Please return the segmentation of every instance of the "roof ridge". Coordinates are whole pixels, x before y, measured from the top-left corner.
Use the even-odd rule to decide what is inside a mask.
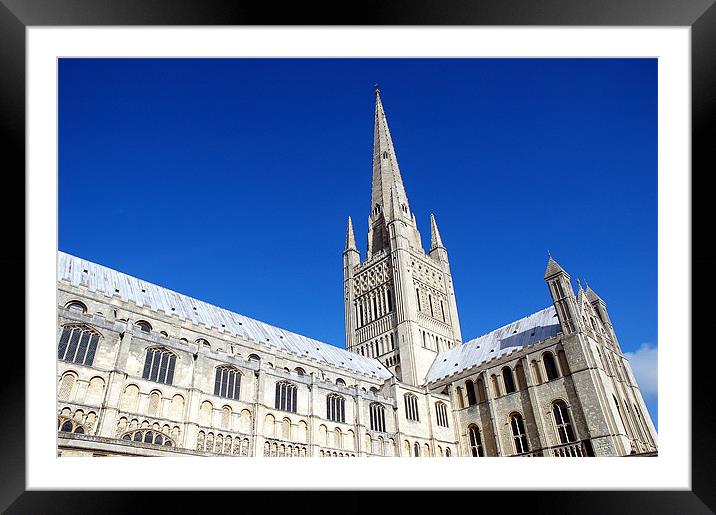
[[[263,331],[278,331],[291,336],[306,340],[305,342],[324,346],[327,351],[336,351],[343,357],[349,357],[351,361],[374,365],[387,371],[379,360],[351,352],[343,348],[316,339],[309,336],[274,325],[199,299],[120,271],[104,265],[58,250],[58,257],[64,255],[67,259],[83,261],[99,268],[109,270],[120,275],[182,297],[198,305],[204,309],[215,309],[230,315],[235,315],[255,324]],[[245,330],[246,334],[241,334],[227,329],[227,333],[243,337],[248,337],[266,347],[279,348],[285,352],[293,352],[289,347],[289,343],[284,341],[285,346],[280,344],[277,346],[275,341],[267,342],[256,338],[247,327],[240,323]],[[319,355],[319,360],[337,367],[342,366],[334,363]],[[160,311],[154,304],[145,306],[154,312]],[[175,313],[185,320],[190,320],[195,323],[192,318]],[[106,294],[112,294],[105,288],[98,290]],[[316,357],[311,355],[299,354],[305,358]],[[58,279],[63,279],[62,274],[58,274]],[[347,364],[343,364],[346,368],[352,368]],[[200,320],[204,325],[206,325],[206,321]],[[360,373],[366,373],[358,370],[354,371]]]

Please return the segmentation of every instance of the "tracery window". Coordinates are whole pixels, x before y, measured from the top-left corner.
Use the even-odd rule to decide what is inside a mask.
[[[470,447],[471,455],[474,457],[484,457],[484,452],[481,440],[480,430],[476,425],[472,424],[468,428],[468,432]]]
[[[345,400],[342,396],[335,394],[329,394],[327,397],[327,419],[337,422],[345,423]]]
[[[370,429],[376,431],[385,432],[385,410],[382,404],[376,403],[371,403],[369,408],[370,414]]]
[[[225,366],[216,367],[214,395],[230,399],[239,400],[240,396],[240,390],[241,374],[236,368]]]
[[[407,419],[413,421],[419,421],[418,408],[417,397],[412,394],[405,394],[404,399]]]
[[[176,355],[167,349],[160,347],[152,347],[147,349],[144,368],[142,378],[169,385],[173,384],[173,378],[176,360]]]
[[[572,427],[567,406],[565,402],[561,400],[553,401],[553,415],[559,438],[561,444],[564,444],[576,441],[576,439]]]
[[[558,378],[559,376],[554,358],[551,352],[545,352],[542,357],[548,381]]]
[[[275,408],[281,410],[295,413],[297,410],[297,387],[291,383],[282,381],[276,384],[275,397]]]
[[[447,410],[446,405],[440,401],[435,404],[436,408],[437,425],[443,427],[449,427],[448,424]]]
[[[516,454],[521,454],[529,451],[529,447],[522,416],[518,413],[512,413],[510,416],[510,424],[511,426],[514,444]]]
[[[88,366],[92,366],[100,335],[91,328],[85,325],[67,325],[63,327],[58,346],[58,359],[68,362]]]

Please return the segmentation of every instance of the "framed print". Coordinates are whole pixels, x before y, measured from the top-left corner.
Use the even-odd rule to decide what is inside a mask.
[[[713,489],[708,345],[693,345],[692,287],[692,168],[708,166],[713,108],[716,9],[707,0],[679,3],[531,3],[447,4],[441,10],[427,3],[363,6],[348,20],[314,8],[279,10],[209,2],[136,8],[132,3],[2,1],[3,124],[17,182],[6,191],[26,191],[25,224],[6,224],[19,251],[6,253],[9,280],[25,276],[25,346],[10,345],[4,393],[8,416],[2,505],[10,514],[137,509],[127,490],[179,507],[189,489],[202,500],[221,491],[271,490],[284,508],[336,490],[360,507],[370,491],[479,491],[480,495],[509,495],[551,513],[634,511],[652,513],[711,513],[716,505]],[[18,294],[6,295],[8,315],[17,310]]]

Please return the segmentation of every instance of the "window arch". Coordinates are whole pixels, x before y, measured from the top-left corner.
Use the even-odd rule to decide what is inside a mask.
[[[371,430],[382,432],[385,432],[385,410],[382,404],[376,403],[371,403],[369,408],[370,414],[370,426]]]
[[[148,380],[170,385],[173,383],[173,378],[176,360],[176,355],[172,352],[162,347],[151,347],[147,349],[144,368],[142,378]]]
[[[407,419],[413,421],[419,421],[418,406],[418,402],[416,396],[412,394],[405,394],[404,397],[405,406],[406,414]]]
[[[335,385],[340,385],[345,386],[346,384],[345,380],[344,380],[341,378],[337,378],[335,382],[337,384]]]
[[[420,447],[419,443],[415,442],[413,446],[414,457],[419,457],[420,455]]]
[[[465,407],[464,404],[464,399],[462,394],[462,390],[460,387],[456,387],[455,394],[459,408],[462,409]]]
[[[565,402],[561,400],[557,400],[552,403],[552,409],[558,436],[561,444],[564,444],[576,441],[576,439],[573,431],[567,406]]]
[[[550,352],[546,352],[542,354],[542,358],[548,380],[552,380],[558,378],[559,374],[555,363],[553,354]]]
[[[565,375],[570,374],[570,371],[566,355],[564,349],[563,351],[562,349],[557,352],[557,356],[559,364],[561,369],[562,375]]]
[[[471,380],[467,380],[465,384],[465,388],[467,393],[468,405],[468,406],[472,406],[476,404],[477,402],[473,383]]]
[[[61,378],[58,390],[58,398],[63,399],[69,400],[72,393],[72,391],[77,379],[77,375],[73,372],[66,372]]]
[[[437,425],[443,427],[449,427],[448,422],[447,409],[446,405],[441,401],[435,402]]]
[[[135,430],[124,433],[120,438],[124,440],[140,442],[170,447],[175,445],[171,437],[154,429],[142,429],[140,430]]]
[[[100,336],[97,332],[88,326],[73,324],[64,326],[60,338],[58,346],[58,359],[71,363],[74,363],[86,366],[92,366]]]
[[[297,367],[295,370],[296,373],[300,376],[304,376],[306,373],[304,369],[300,367]]]
[[[297,410],[297,387],[291,383],[283,381],[276,383],[275,398],[275,408],[283,411],[296,412]]]
[[[240,396],[240,390],[241,374],[236,368],[228,366],[220,366],[216,368],[215,377],[215,382],[214,395],[235,400],[239,400]]]
[[[518,390],[525,390],[527,387],[527,382],[525,374],[524,369],[521,362],[516,365],[515,369],[516,385]]]
[[[482,374],[478,378],[476,383],[475,383],[477,391],[479,403],[487,401],[487,395],[486,391],[485,384]]]
[[[521,454],[529,451],[529,447],[524,425],[524,421],[521,414],[515,412],[511,414],[509,418],[512,431],[514,446],[516,454]]]
[[[138,320],[140,321],[135,322],[135,326],[137,326],[141,331],[146,332],[151,332],[152,328],[152,326],[147,321],[143,320]]]
[[[531,363],[531,368],[535,383],[537,384],[541,384],[542,382],[542,378],[538,362],[536,360],[532,360]]]
[[[491,377],[491,381],[493,389],[494,394],[494,398],[500,397],[501,396],[501,392],[499,383],[496,375],[492,373]]]
[[[511,368],[508,366],[504,366],[502,370],[503,381],[505,385],[505,390],[506,394],[515,392],[515,386],[513,374]]]
[[[77,300],[73,300],[68,302],[65,304],[65,309],[75,312],[87,313],[87,308],[85,304]]]
[[[345,423],[345,400],[342,396],[335,394],[329,394],[327,397],[327,419],[337,422]]]
[[[481,440],[480,430],[475,424],[471,424],[468,428],[468,432],[470,448],[471,455],[474,457],[484,457],[484,452]]]

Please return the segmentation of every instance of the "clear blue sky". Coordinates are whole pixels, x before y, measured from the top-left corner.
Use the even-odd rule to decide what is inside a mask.
[[[61,59],[59,65],[59,249],[275,325],[343,347],[342,255],[347,217],[352,215],[363,258],[370,202],[374,99],[373,83],[379,82],[411,207],[416,214],[425,245],[429,245],[429,212],[435,213],[451,262],[463,335],[466,341],[550,305],[549,292],[542,278],[549,251],[572,276],[586,281],[605,300],[622,346],[644,378],[656,364],[657,330],[657,61],[652,59]],[[641,385],[656,424],[656,386]]]

